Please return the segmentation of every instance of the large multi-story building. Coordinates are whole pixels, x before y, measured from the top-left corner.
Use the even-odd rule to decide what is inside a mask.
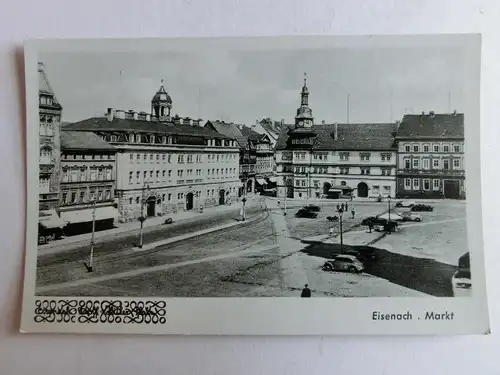
[[[419,114],[421,115],[411,114],[405,115],[402,120],[397,132],[398,152],[397,181],[397,193],[398,197],[439,198],[446,198],[465,199],[464,133],[464,115],[458,113],[438,114],[432,112]]]
[[[162,85],[151,101],[152,113],[116,110],[109,108],[105,116],[92,118],[65,126],[65,130],[80,131],[90,131],[98,135],[117,149],[117,159],[116,192],[120,221],[131,221],[143,216],[159,216],[192,209],[236,202],[239,185],[239,147],[235,139],[216,132],[203,126],[201,120],[171,116],[172,100]]]
[[[119,215],[114,201],[116,172],[116,149],[92,132],[64,131],[64,126],[61,135],[61,179],[60,183],[61,191],[59,206],[60,218],[66,222],[65,233],[70,234],[91,232],[95,213],[95,225],[97,230],[112,228]]]
[[[246,193],[254,192],[256,184],[255,177],[256,179],[257,152],[255,144],[249,140],[249,138],[242,134],[240,129],[244,126],[233,123],[227,123],[223,121],[215,120],[217,121],[208,121],[205,127],[220,134],[230,138],[235,139],[239,148],[239,178],[241,182],[238,192],[238,196],[242,196]]]
[[[250,150],[255,153],[256,157],[255,176],[256,186],[257,190],[271,189],[276,187],[275,166],[274,150],[271,144],[271,140],[267,134],[261,134],[254,130],[254,126],[250,127],[242,126],[240,130],[243,135],[247,138],[250,145]]]
[[[40,62],[38,66],[39,114],[39,204],[40,211],[55,209],[57,207],[59,196],[59,179],[60,143],[60,124],[62,111],[62,107],[58,101],[50,84],[44,68],[44,64]]]
[[[397,123],[343,124],[328,124],[314,125],[314,118],[308,103],[309,93],[305,79],[301,94],[301,104],[296,113],[294,125],[283,125],[276,146],[276,157],[278,181],[278,196],[299,198],[312,197],[336,198],[342,195],[364,197],[395,196],[395,180],[396,154],[395,135]]]

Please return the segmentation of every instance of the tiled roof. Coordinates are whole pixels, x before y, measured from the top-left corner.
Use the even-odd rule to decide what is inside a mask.
[[[116,149],[100,137],[92,132],[76,131],[61,131],[61,150],[94,150],[111,151]]]
[[[330,124],[314,125],[311,130],[316,134],[315,141],[313,149],[318,150],[396,150],[394,140],[397,124],[395,123],[379,123],[375,124],[368,123],[364,124]],[[290,145],[288,131],[295,127],[292,125],[286,125],[282,127],[276,146],[276,150],[284,150]],[[335,138],[335,129],[337,129],[337,135]]]
[[[232,138],[218,133],[206,127],[177,124],[170,122],[162,122],[139,120],[114,118],[112,121],[108,121],[106,117],[94,117],[78,122],[65,125],[63,130],[84,131],[92,131],[96,132],[101,131],[108,132],[151,133],[190,136],[196,136],[215,139],[225,139]]]
[[[248,148],[248,137],[244,136],[236,124],[232,123],[227,123],[220,121],[208,121],[205,127],[213,127],[217,133],[219,133],[228,137],[236,140],[241,148]]]
[[[240,130],[243,135],[252,141],[257,142],[262,142],[265,135],[263,134],[261,134],[249,127],[245,126],[243,126]]]
[[[404,116],[399,126],[397,133],[397,138],[418,138],[422,137],[427,138],[464,138],[464,114],[458,113],[454,114],[423,114],[419,115],[415,114],[408,114]]]

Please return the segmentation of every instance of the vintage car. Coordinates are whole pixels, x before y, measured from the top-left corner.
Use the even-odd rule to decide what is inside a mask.
[[[361,273],[364,269],[362,262],[352,255],[342,254],[337,255],[331,260],[326,261],[322,268],[325,271],[345,271],[353,273]]]
[[[415,201],[407,201],[404,200],[396,202],[395,206],[398,207],[412,207],[416,204]]]
[[[411,211],[421,211],[419,212],[425,211],[430,212],[434,210],[434,209],[432,206],[423,204],[416,204],[411,207]]]
[[[404,212],[399,215],[402,217],[402,221],[409,222],[407,221],[414,222],[420,222],[422,219],[422,215],[409,211],[408,212]]]
[[[318,214],[318,213],[305,208],[301,208],[296,212],[295,217],[300,218],[317,218]]]

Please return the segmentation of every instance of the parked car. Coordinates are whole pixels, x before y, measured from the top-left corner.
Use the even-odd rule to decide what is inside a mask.
[[[396,207],[412,207],[416,205],[417,204],[413,201],[399,201],[396,203]]]
[[[316,212],[322,211],[321,210],[320,206],[311,204],[308,205],[303,208],[311,211]]]
[[[433,211],[434,208],[432,206],[423,204],[416,204],[418,205],[414,205],[411,207],[411,211],[429,211],[427,212]]]
[[[467,297],[471,296],[472,292],[472,287],[470,265],[470,256],[469,251],[459,258],[458,263],[458,269],[452,277],[452,285],[453,295],[456,297]]]
[[[331,222],[337,222],[339,219],[339,217],[337,216],[328,216],[326,219]]]
[[[393,215],[391,213],[391,221],[388,220],[388,218],[384,218],[379,216],[377,217],[370,217],[366,218],[362,221],[361,225],[368,226],[371,221],[372,226],[375,230],[384,231],[389,231],[393,232],[397,228],[398,224],[397,222],[392,220],[393,219]]]
[[[404,212],[401,214],[402,220],[403,221],[419,222],[422,220],[422,216],[419,214],[413,213],[415,212],[407,211],[409,212]]]
[[[325,271],[347,271],[353,273],[361,273],[364,269],[363,264],[356,257],[352,255],[347,255],[341,254],[336,256],[331,260],[326,261],[322,268]]]
[[[302,218],[317,218],[318,214],[319,213],[303,208],[296,212],[295,217]]]
[[[169,217],[170,218],[165,219],[164,224],[171,224],[173,223],[173,219]]]

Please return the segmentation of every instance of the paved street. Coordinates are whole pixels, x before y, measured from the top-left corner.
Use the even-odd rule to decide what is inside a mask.
[[[441,202],[435,204],[435,212],[423,214],[423,222],[403,224],[398,232],[386,236],[380,233],[367,233],[366,228],[359,225],[363,218],[388,211],[387,203],[365,202],[348,202],[356,211],[355,219],[345,214],[344,227],[344,243],[355,247],[369,243],[380,250],[377,261],[367,265],[363,274],[328,273],[321,270],[321,266],[338,244],[327,242],[329,226],[326,217],[334,214],[336,202],[324,203],[317,219],[299,219],[292,216],[303,203],[290,204],[288,216],[283,215],[275,200],[261,198],[248,208],[249,221],[227,229],[189,238],[147,250],[133,249],[136,233],[125,234],[122,238],[101,243],[96,249],[95,268],[93,273],[87,273],[82,261],[88,256],[88,245],[73,250],[39,257],[37,277],[37,294],[41,295],[205,297],[216,296],[298,296],[304,284],[308,282],[315,296],[361,297],[366,296],[449,296],[449,281],[458,257],[466,252],[465,229],[465,204],[461,202]],[[234,220],[234,212],[230,210],[213,218],[194,220],[149,230],[145,238],[145,243],[217,226]],[[332,225],[338,233],[338,223]]]

